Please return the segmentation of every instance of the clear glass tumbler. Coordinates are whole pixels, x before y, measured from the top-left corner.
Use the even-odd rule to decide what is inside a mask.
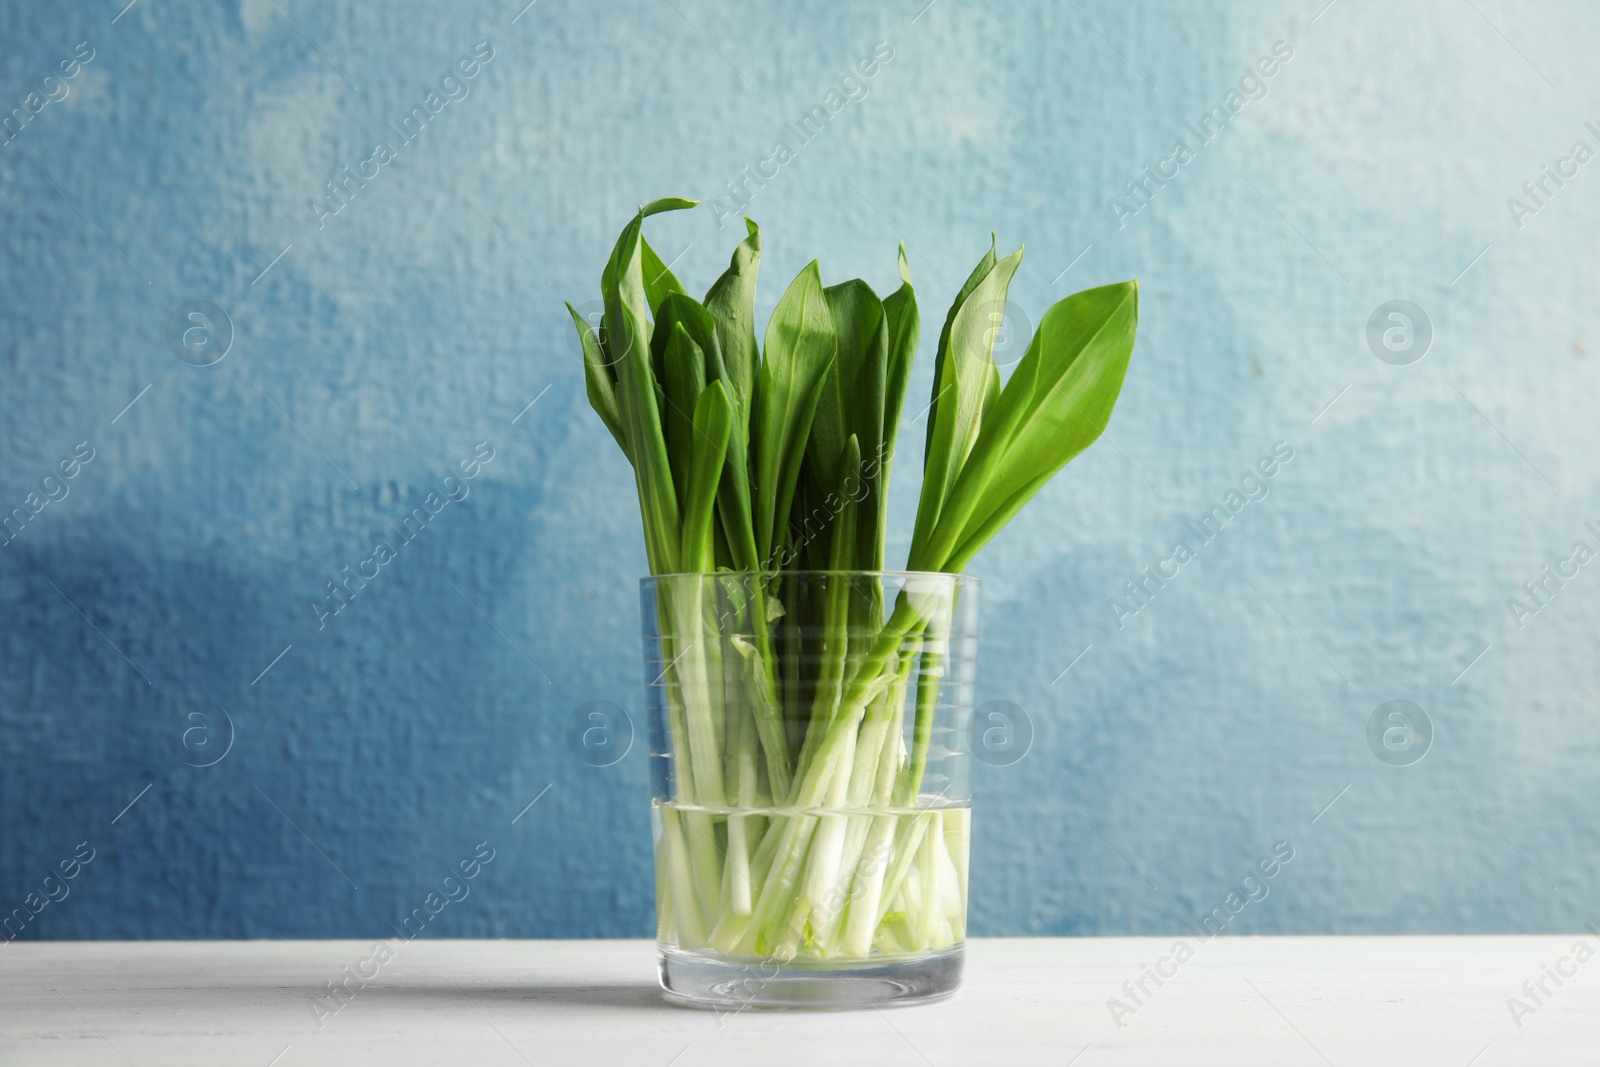
[[[960,983],[966,926],[970,811],[969,734],[974,707],[977,634],[977,581],[964,575],[878,572],[720,573],[645,578],[641,588],[653,811],[660,981],[672,999],[715,1007],[838,1008],[930,1000],[951,994]]]

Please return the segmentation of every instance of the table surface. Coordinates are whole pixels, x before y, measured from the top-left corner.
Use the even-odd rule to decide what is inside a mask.
[[[833,1013],[707,1012],[668,1006],[656,988],[654,944],[646,941],[382,941],[394,958],[372,963],[377,942],[341,941],[0,943],[0,1064],[303,1067],[320,1064],[631,1065],[674,1067],[733,1064],[1014,1065],[1208,1064],[1468,1066],[1600,1063],[1600,936],[1186,938],[1190,959],[1174,955],[1175,938],[1016,939],[970,941],[965,986],[952,999],[924,1006]],[[374,977],[343,1001],[317,1001],[348,967]],[[1144,974],[1148,964],[1168,973],[1159,986]]]

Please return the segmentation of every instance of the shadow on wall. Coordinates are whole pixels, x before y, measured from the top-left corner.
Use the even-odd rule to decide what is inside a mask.
[[[595,769],[570,756],[561,737],[566,712],[607,687],[615,662],[545,667],[561,684],[542,681],[528,655],[550,644],[543,626],[554,623],[521,581],[536,493],[501,483],[481,486],[450,524],[420,538],[320,631],[310,607],[313,575],[338,565],[241,567],[237,553],[129,549],[171,543],[156,512],[120,514],[115,540],[84,523],[59,527],[56,539],[13,542],[0,588],[0,652],[11,669],[0,675],[0,736],[13,761],[26,752],[30,765],[0,778],[0,811],[27,832],[0,835],[0,915],[22,908],[6,935],[25,938],[389,936],[482,841],[496,855],[465,899],[434,916],[424,936],[641,936],[652,928],[649,827],[642,743],[616,766]],[[39,885],[83,841],[95,852],[57,902]],[[547,785],[539,805],[511,821]],[[622,658],[636,672],[637,650]]]

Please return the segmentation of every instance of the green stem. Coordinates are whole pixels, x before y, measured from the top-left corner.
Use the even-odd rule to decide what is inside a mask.
[[[910,759],[896,791],[896,804],[907,807],[914,803],[919,795],[922,781],[925,773],[940,685],[943,678],[942,655],[924,648],[918,673],[916,717],[913,727],[913,745]]]
[[[755,641],[755,659],[749,679],[757,731],[765,758],[768,776],[774,797],[786,795],[790,787],[790,749],[778,697],[774,651],[767,611],[767,600],[763,577],[757,575],[753,580],[750,616],[752,631]]]

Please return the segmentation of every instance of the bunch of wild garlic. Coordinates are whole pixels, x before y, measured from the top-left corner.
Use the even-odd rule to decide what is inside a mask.
[[[589,400],[634,468],[651,574],[711,576],[657,583],[655,603],[673,770],[658,843],[658,916],[664,941],[732,956],[850,958],[936,949],[964,937],[968,813],[921,796],[955,585],[934,576],[906,575],[890,610],[878,575],[884,569],[887,482],[921,321],[902,246],[899,289],[881,299],[860,279],[824,288],[815,260],[787,287],[757,345],[753,310],[761,244],[755,223],[703,300],[692,298],[641,235],[644,217],[695,203],[670,197],[645,205],[624,229],[601,276],[604,310],[597,330],[568,304],[581,341]],[[998,259],[992,246],[954,299],[937,345],[920,497],[906,571],[957,573],[1061,467],[1099,437],[1117,399],[1134,342],[1138,287],[1132,281],[1079,292],[1050,307],[1010,379],[1003,384],[992,352],[1021,250]],[[916,693],[907,746],[905,704]]]

